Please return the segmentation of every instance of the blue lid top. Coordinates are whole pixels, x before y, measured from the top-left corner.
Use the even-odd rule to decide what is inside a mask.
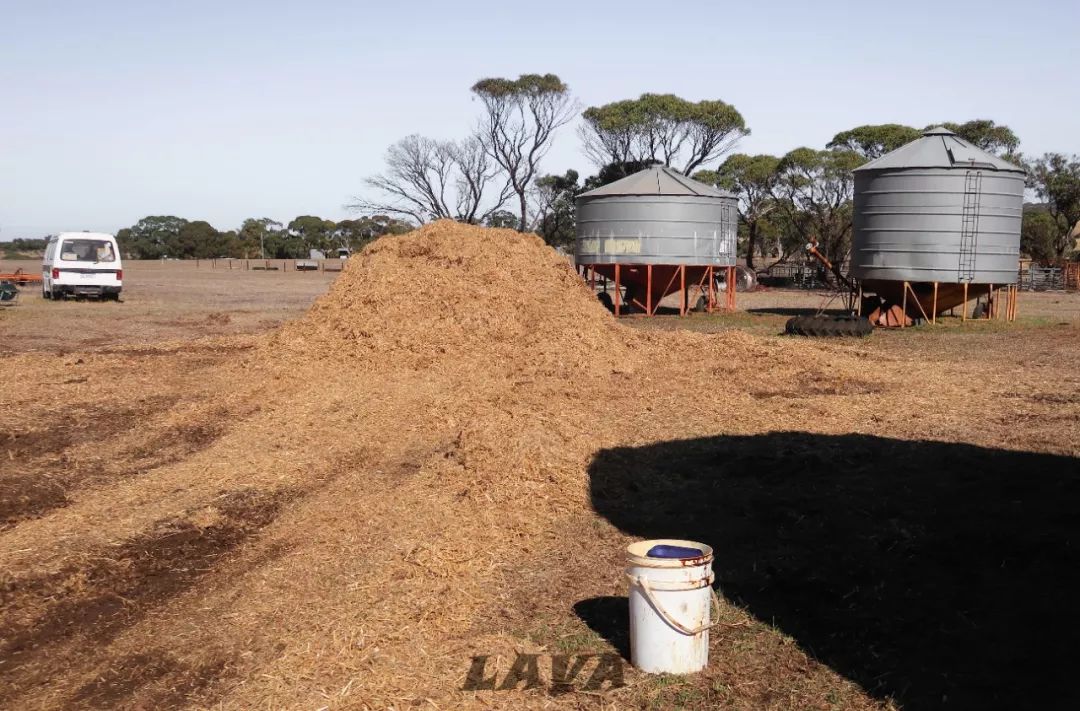
[[[684,559],[701,557],[704,553],[701,549],[683,546],[660,544],[651,548],[647,553],[647,557],[669,559]]]

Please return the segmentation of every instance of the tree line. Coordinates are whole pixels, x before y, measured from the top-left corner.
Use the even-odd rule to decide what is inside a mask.
[[[0,243],[0,247],[3,250],[4,258],[9,259],[21,259],[30,257],[43,255],[47,246],[47,238],[16,238],[12,240]]]
[[[582,109],[578,139],[597,172],[583,180],[576,170],[545,174],[540,167],[558,132],[581,108],[559,76],[549,74],[479,80],[471,89],[482,109],[473,130],[462,139],[445,141],[411,134],[387,149],[385,170],[364,180],[366,191],[352,202],[355,209],[393,215],[413,224],[446,218],[535,232],[554,246],[568,246],[574,239],[575,197],[651,165],[662,165],[737,194],[740,208],[740,251],[752,267],[757,257],[787,257],[813,238],[831,259],[842,262],[850,248],[853,205],[854,169],[915,139],[932,126],[943,125],[976,146],[1026,168],[1027,186],[1039,201],[1024,207],[1021,250],[1037,260],[1058,260],[1071,254],[1070,232],[1080,219],[1080,157],[1051,152],[1028,160],[1020,151],[1020,139],[1011,128],[986,119],[935,123],[920,129],[900,124],[863,125],[839,132],[822,148],[800,147],[780,156],[731,153],[750,130],[737,108],[719,99],[693,102],[671,94],[648,94]]]
[[[142,218],[135,225],[119,230],[116,236],[123,255],[136,259],[189,258],[308,258],[312,249],[329,255],[341,247],[358,250],[371,241],[386,234],[398,234],[410,230],[412,226],[392,217],[381,214],[336,222],[309,215],[297,217],[286,225],[268,218],[248,218],[237,230],[219,231],[204,220],[191,221],[173,216],[150,216]]]

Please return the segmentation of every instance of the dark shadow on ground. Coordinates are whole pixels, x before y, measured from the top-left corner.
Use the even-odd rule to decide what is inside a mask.
[[[624,302],[620,304],[620,316],[646,316],[646,309]],[[653,306],[653,316],[680,316],[680,311],[679,307],[658,306]],[[689,300],[688,309],[688,313],[706,313],[705,308],[703,304],[699,305],[696,300],[696,296]],[[602,299],[601,303],[614,315],[614,304],[605,302]],[[722,307],[717,304],[717,312],[722,312]],[[719,305],[719,300],[722,296],[716,298]]]
[[[943,443],[902,441],[862,435],[828,436],[794,432],[675,441],[644,447],[601,450],[589,468],[594,509],[625,532],[643,538],[676,537],[702,541],[715,547],[718,583],[724,595],[795,638],[806,651],[880,698],[894,698],[906,709],[1080,708],[1076,642],[1080,627],[1080,459]],[[616,603],[583,602],[605,612],[581,617],[601,621],[618,613]]]
[[[757,308],[746,309],[746,313],[757,314],[763,314],[783,316],[799,316],[814,315],[819,313],[819,308],[777,307],[761,307]],[[820,312],[826,315],[845,315],[849,313],[846,309],[838,307],[836,308],[829,308]]]
[[[625,660],[630,661],[629,621],[628,597],[623,596],[601,596],[580,601],[574,605],[574,611],[578,617],[613,647]]]

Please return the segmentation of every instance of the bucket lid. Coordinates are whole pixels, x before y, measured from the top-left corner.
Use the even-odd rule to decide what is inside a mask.
[[[687,540],[677,539],[655,539],[632,543],[627,548],[627,562],[631,565],[645,567],[674,568],[693,567],[711,564],[713,557],[713,549],[705,544]],[[669,556],[657,556],[649,554],[657,547],[665,547],[669,549],[688,549],[692,551],[699,551],[698,555],[689,557]]]
[[[646,555],[651,558],[676,559],[684,559],[697,558],[702,556],[702,550],[696,547],[676,546],[664,544],[658,544],[649,550]]]

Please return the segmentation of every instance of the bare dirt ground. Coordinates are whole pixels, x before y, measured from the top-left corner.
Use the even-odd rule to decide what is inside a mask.
[[[264,332],[303,312],[332,283],[335,273],[272,271],[246,271],[238,269],[210,268],[205,260],[198,269],[193,262],[127,261],[124,265],[124,302],[54,302],[43,299],[35,288],[23,289],[20,306],[0,313],[0,352],[61,351],[215,336]],[[40,272],[39,262],[0,260],[0,274],[21,268],[30,273]]]
[[[1018,324],[972,323],[877,333],[865,341],[819,343],[777,336],[792,310],[817,307],[819,296],[781,291],[740,294],[740,314],[611,322],[559,268],[529,266],[543,255],[527,243],[491,256],[450,234],[430,248],[406,240],[360,260],[321,305],[298,321],[332,276],[130,267],[126,304],[46,303],[32,293],[0,315],[0,708],[679,708],[800,709],[1072,707],[1077,700],[1072,671],[1080,494],[1080,296],[1024,293]],[[559,655],[627,654],[622,550],[630,540],[675,534],[715,545],[722,606],[707,672],[687,678],[649,677],[625,667],[621,687],[586,688],[597,658],[583,657],[580,677],[560,687],[551,675]],[[464,690],[474,656],[489,655],[485,673],[501,685],[518,653],[535,654],[542,683],[534,688]],[[541,282],[543,301],[528,298],[516,285],[522,276]],[[547,303],[564,289],[570,309]],[[401,278],[422,274],[407,296]]]

